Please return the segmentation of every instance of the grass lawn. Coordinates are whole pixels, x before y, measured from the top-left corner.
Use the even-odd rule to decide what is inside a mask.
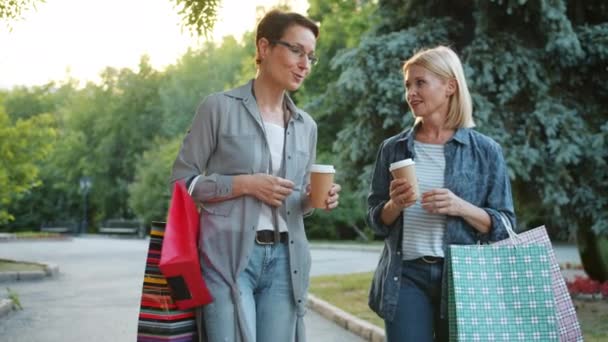
[[[62,238],[65,236],[61,234],[53,232],[30,231],[29,231],[24,231],[20,232],[11,233],[9,234],[14,234],[15,238],[24,239],[35,239],[56,238]]]
[[[0,259],[0,272],[5,272],[36,271],[44,271],[45,267],[42,265],[34,263],[21,262],[17,262],[10,260]]]
[[[310,287],[310,292],[319,298],[324,300],[360,318],[370,322],[382,328],[384,327],[383,321],[367,307],[369,286],[370,286],[373,273],[360,273],[345,275],[312,277]],[[582,326],[585,341],[592,342],[608,341],[608,300],[574,300],[579,320]]]

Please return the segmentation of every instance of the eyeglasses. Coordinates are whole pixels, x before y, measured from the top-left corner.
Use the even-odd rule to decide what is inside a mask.
[[[300,58],[306,57],[310,64],[314,66],[318,61],[318,59],[313,53],[307,54],[304,50],[304,49],[299,46],[291,44],[287,42],[280,40],[279,40],[272,41],[272,44],[278,44],[283,46],[287,48],[295,55],[296,55]]]

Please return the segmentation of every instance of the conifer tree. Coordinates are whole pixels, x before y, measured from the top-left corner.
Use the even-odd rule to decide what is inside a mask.
[[[479,0],[475,1],[419,0],[379,0],[380,25],[355,48],[333,60],[334,65],[341,70],[340,76],[320,98],[320,108],[328,113],[339,113],[344,124],[333,147],[341,158],[341,171],[350,172],[348,179],[357,186],[362,195],[367,193],[371,168],[379,145],[382,140],[411,126],[413,119],[404,99],[402,63],[420,48],[442,44],[451,46],[461,57],[474,102],[474,115],[478,130],[497,140],[503,147],[513,185],[520,229],[544,224],[566,237],[581,227],[608,234],[608,168],[608,109],[608,21],[608,3],[598,0],[569,1],[559,0]]]

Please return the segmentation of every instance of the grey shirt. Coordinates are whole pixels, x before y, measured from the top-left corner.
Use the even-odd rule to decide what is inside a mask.
[[[444,173],[445,187],[461,198],[486,211],[492,220],[489,234],[482,234],[460,217],[447,216],[443,246],[444,254],[449,244],[474,244],[478,242],[485,242],[502,240],[508,236],[500,216],[509,221],[515,227],[515,219],[510,182],[501,147],[492,139],[469,128],[462,128],[457,130],[450,140],[445,145],[445,169]],[[397,305],[401,278],[402,253],[401,249],[402,239],[403,213],[390,226],[384,225],[380,218],[383,207],[390,197],[389,190],[391,179],[389,168],[390,163],[407,158],[415,159],[414,140],[415,132],[418,125],[384,141],[380,147],[373,172],[368,200],[368,211],[367,220],[368,224],[376,234],[385,238],[385,244],[372,283],[369,299],[369,306],[381,317],[391,322]],[[448,296],[442,295],[442,313],[446,306]],[[446,289],[445,268],[442,289]]]
[[[193,196],[202,208],[200,217],[201,233],[199,244],[203,274],[206,267],[211,268],[222,276],[205,279],[212,295],[218,287],[230,286],[237,313],[237,327],[241,341],[253,341],[254,337],[250,336],[244,320],[244,312],[236,281],[239,275],[247,266],[254,244],[257,224],[262,202],[252,196],[242,196],[231,199],[233,177],[237,175],[261,173],[267,173],[270,158],[270,154],[259,109],[252,93],[252,81],[241,87],[208,96],[199,107],[173,166],[171,180],[189,180],[198,175],[203,175],[197,180]],[[298,317],[296,332],[296,341],[305,342],[303,319],[305,312],[311,258],[303,222],[306,204],[305,186],[308,182],[310,168],[315,159],[317,135],[316,123],[307,113],[297,108],[289,97],[285,95],[287,107],[292,115],[286,127],[285,156],[285,177],[296,183],[292,194],[286,198],[278,213],[288,222],[290,271],[293,288],[293,299],[296,304]]]

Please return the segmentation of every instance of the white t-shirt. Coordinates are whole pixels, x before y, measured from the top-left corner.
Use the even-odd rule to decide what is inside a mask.
[[[283,150],[285,130],[284,127],[272,123],[264,122],[264,126],[268,143],[270,148],[272,167],[274,176],[278,176],[283,159]],[[263,203],[261,209],[257,227],[257,230],[274,230],[272,207]],[[286,222],[282,216],[278,214],[279,226],[279,231],[284,232],[288,231]]]

